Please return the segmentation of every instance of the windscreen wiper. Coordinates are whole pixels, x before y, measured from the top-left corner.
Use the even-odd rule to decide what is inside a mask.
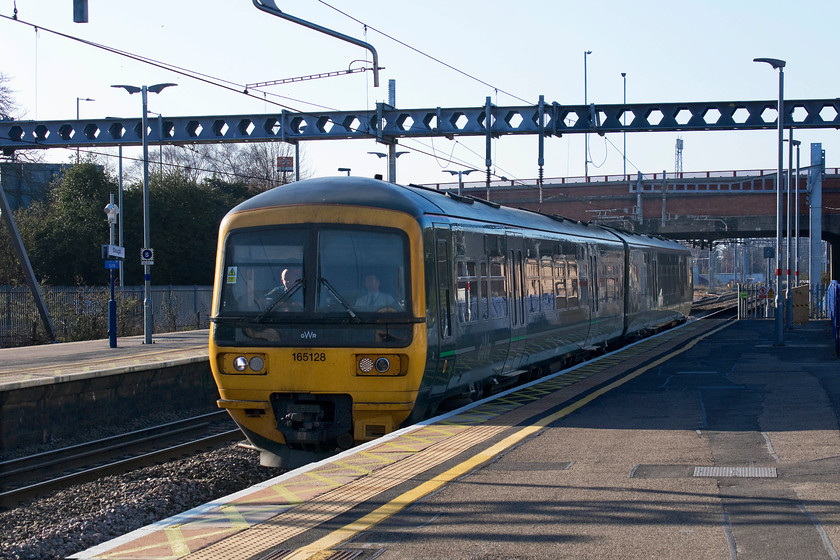
[[[227,323],[232,322],[237,323],[241,322],[243,323],[253,319],[243,316],[214,316],[209,318],[210,321],[214,323]]]
[[[346,310],[352,319],[356,321],[360,321],[360,320],[350,306],[346,301],[332,286],[324,277],[319,277],[319,282],[325,286],[328,290],[342,305]]]
[[[261,323],[264,317],[268,314],[278,305],[283,302],[288,300],[303,284],[302,279],[298,278],[287,291],[274,301],[263,311],[255,317],[254,322]]]

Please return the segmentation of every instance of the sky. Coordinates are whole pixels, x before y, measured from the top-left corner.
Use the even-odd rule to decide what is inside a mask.
[[[424,1],[340,0],[276,0],[279,10],[371,43],[379,53],[381,85],[375,89],[371,72],[263,88],[262,100],[221,88],[51,34],[49,29],[241,84],[343,70],[369,55],[365,50],[257,10],[250,0],[89,0],[89,23],[74,24],[72,0],[0,0],[0,61],[0,73],[7,75],[23,120],[74,119],[78,97],[81,118],[136,116],[140,111],[140,99],[110,85],[173,82],[179,86],[149,97],[149,111],[175,116],[279,113],[283,108],[296,111],[374,109],[376,102],[388,100],[388,80],[396,80],[396,104],[398,108],[482,107],[488,95],[497,106],[536,104],[542,94],[548,103],[583,104],[585,83],[589,103],[622,103],[625,72],[627,103],[776,100],[778,93],[778,71],[752,60],[759,56],[785,59],[785,99],[840,98],[840,52],[836,29],[840,8],[838,0],[812,0],[802,6],[776,0],[637,1],[499,0]],[[627,133],[627,173],[674,171],[676,137],[684,140],[683,171],[776,169],[777,134],[773,131]],[[401,139],[397,178],[400,183],[452,182],[446,169],[484,168],[484,138]],[[366,152],[387,150],[373,140],[310,141],[302,144],[303,164],[313,176],[337,175],[340,166],[361,177],[387,173],[385,161]],[[494,172],[512,179],[531,180],[538,176],[536,136],[508,136],[493,141]],[[545,178],[583,176],[586,157],[582,133],[546,140]],[[589,175],[621,174],[624,166],[622,134],[590,135]],[[824,129],[794,134],[803,143],[802,162],[807,165],[812,141],[824,145],[827,167],[840,167],[840,139],[836,130]],[[76,151],[57,148],[46,153],[47,161],[67,161]],[[10,19],[17,8],[17,19],[38,26],[39,30]]]

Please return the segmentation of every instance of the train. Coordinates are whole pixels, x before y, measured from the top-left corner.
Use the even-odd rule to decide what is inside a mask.
[[[218,406],[227,410],[267,466],[297,467],[431,416],[445,403],[479,399],[507,386],[535,378],[609,346],[685,321],[691,309],[693,288],[690,250],[677,242],[498,204],[481,198],[414,185],[403,186],[372,178],[342,176],[308,179],[273,188],[236,206],[222,220],[219,231],[209,346],[212,372],[219,391]]]

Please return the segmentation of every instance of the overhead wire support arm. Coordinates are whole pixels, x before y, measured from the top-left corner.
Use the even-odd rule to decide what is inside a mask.
[[[293,83],[311,80],[325,78],[342,76],[355,73],[364,72],[370,69],[366,67],[358,67],[345,70],[334,71],[295,77],[281,79],[269,81],[246,84],[246,88],[258,88],[289,83]]]
[[[255,7],[262,11],[333,37],[367,49],[371,53],[373,60],[374,87],[379,87],[379,70],[378,55],[374,47],[368,43],[316,24],[290,15],[283,12],[278,8],[273,0],[252,0]]]

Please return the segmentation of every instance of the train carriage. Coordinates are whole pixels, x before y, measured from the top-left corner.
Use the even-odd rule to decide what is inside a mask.
[[[544,372],[583,351],[684,319],[692,302],[689,252],[675,243],[612,230],[418,187],[405,187],[371,179],[338,177],[302,181],[268,191],[234,208],[223,221],[220,230],[210,343],[212,370],[220,392],[219,406],[226,408],[260,454],[263,464],[294,466],[384,434],[433,413],[443,400],[458,397],[478,398],[498,388]]]

